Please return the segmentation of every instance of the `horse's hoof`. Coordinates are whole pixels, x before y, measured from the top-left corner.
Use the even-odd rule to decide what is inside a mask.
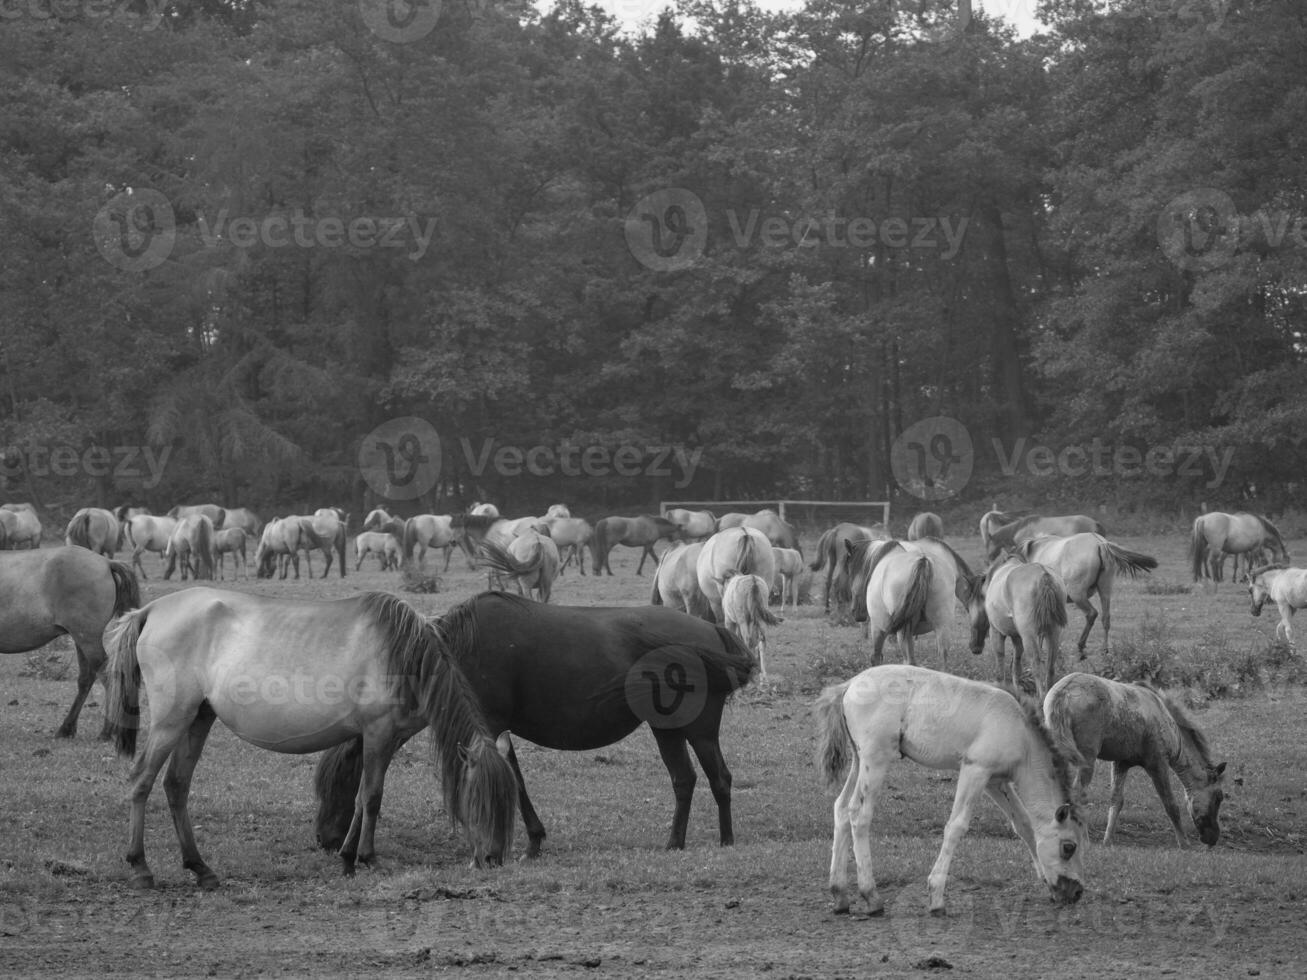
[[[875,906],[868,909],[866,915],[871,918],[883,917],[885,914],[885,907],[883,901],[879,901]]]
[[[137,890],[149,890],[155,888],[155,879],[151,873],[134,876],[131,880],[131,887]]]
[[[929,910],[930,915],[934,917],[943,917],[947,915],[945,907],[941,906]]]
[[[56,732],[56,737],[63,738],[73,738],[76,733],[76,728],[70,728],[60,727]]]
[[[197,883],[200,888],[205,891],[214,891],[218,889],[220,884],[220,880],[216,874],[211,871],[198,877]]]
[[[838,915],[850,915],[850,909],[848,905],[836,905],[833,910],[833,914]]]
[[[355,861],[351,858],[342,858],[342,874],[347,877],[354,877],[356,869]]]

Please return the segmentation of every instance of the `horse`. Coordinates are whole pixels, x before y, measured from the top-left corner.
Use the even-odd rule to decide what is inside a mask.
[[[128,517],[124,526],[126,541],[131,545],[132,551],[131,565],[140,575],[143,580],[149,580],[140,558],[144,551],[152,551],[159,555],[161,562],[164,561],[172,535],[178,523],[175,518],[145,514],[137,514]]]
[[[842,566],[848,542],[876,540],[888,540],[890,536],[883,525],[862,526],[849,523],[841,523],[821,534],[817,547],[817,557],[809,567],[814,572],[827,568],[824,597],[824,613],[829,614],[832,594],[834,593],[838,607],[848,606],[852,597],[847,580],[837,579],[838,571]]]
[[[934,631],[941,668],[945,668],[956,599],[968,606],[974,586],[974,577],[967,564],[952,547],[937,539],[929,538],[911,542],[898,541],[847,543],[845,563],[853,597],[852,619],[867,624],[873,647],[873,664],[882,664],[884,643],[889,636],[896,635],[909,664],[915,664],[914,636]]]
[[[247,538],[252,539],[258,537],[262,526],[262,522],[256,513],[245,507],[238,508],[227,508],[221,528],[228,529],[238,527],[244,531]]]
[[[1269,600],[1275,603],[1281,618],[1276,627],[1275,636],[1278,641],[1283,633],[1284,642],[1294,646],[1290,621],[1296,610],[1307,606],[1307,570],[1273,565],[1254,569],[1247,575],[1251,604],[1250,612],[1254,616],[1260,616],[1264,604]]]
[[[1006,639],[1011,637],[1014,650],[1011,684],[1015,689],[1021,686],[1023,653],[1029,651],[1033,662],[1037,694],[1041,697],[1052,687],[1056,678],[1061,632],[1067,624],[1065,588],[1056,573],[1041,564],[1027,564],[1013,557],[995,559],[973,590],[969,605],[971,624],[971,653],[982,654],[987,635],[992,638],[995,652],[998,684],[1009,683],[1005,662]],[[1041,656],[1047,666],[1041,675]]]
[[[487,538],[480,546],[482,561],[489,569],[513,579],[521,596],[533,590],[541,603],[549,602],[553,583],[558,574],[559,556],[557,548],[550,537],[531,531],[515,537],[506,548]]]
[[[720,844],[734,844],[731,810],[731,776],[721,750],[719,734],[724,707],[733,692],[747,685],[758,667],[752,655],[725,629],[662,607],[574,607],[538,604],[506,592],[486,592],[459,604],[433,623],[455,665],[462,668],[492,730],[505,730],[547,749],[590,752],[624,739],[644,722],[648,722],[672,783],[676,806],[666,848],[683,850],[696,779],[687,748],[693,750],[709,782],[718,810]],[[325,847],[334,847],[344,834],[358,782],[360,745],[357,740],[327,752],[316,767],[315,789],[320,802],[316,821],[318,841]],[[511,741],[508,756],[516,776],[521,815],[528,834],[527,858],[539,855],[546,831],[530,801]],[[667,699],[669,689],[683,693]]]
[[[402,534],[402,553],[405,561],[413,559],[415,550],[418,567],[422,565],[428,548],[443,548],[445,558],[444,571],[448,571],[454,547],[462,549],[467,559],[469,570],[476,568],[473,553],[465,544],[462,523],[456,526],[452,515],[421,514],[410,518],[404,522]],[[365,528],[370,527],[369,523],[365,521]],[[373,514],[380,513],[374,510]]]
[[[724,612],[722,600],[726,580],[732,572],[760,575],[770,588],[775,578],[775,560],[771,546],[763,532],[756,529],[741,526],[716,533],[704,543],[696,562],[696,569],[699,586],[709,604],[716,624],[724,624]]]
[[[234,577],[243,572],[248,579],[247,544],[247,535],[244,527],[238,525],[226,527],[222,530],[213,532],[212,553],[216,561],[220,580],[225,578],[225,556],[230,553],[233,557]],[[231,524],[231,512],[228,512],[228,523]]]
[[[170,537],[166,553],[167,565],[163,577],[168,580],[175,569],[177,560],[181,560],[181,578],[184,582],[188,577],[213,580],[215,567],[213,545],[215,531],[209,518],[201,513],[193,513],[178,520]]]
[[[882,665],[867,669],[849,681],[825,689],[816,703],[819,770],[831,790],[844,780],[833,810],[834,824],[829,883],[837,915],[849,912],[848,863],[850,847],[856,860],[859,893],[871,915],[883,914],[884,904],[877,890],[871,859],[871,826],[876,799],[892,762],[904,757],[932,769],[957,771],[957,787],[942,846],[927,882],[930,912],[942,914],[948,872],[956,848],[970,825],[973,808],[983,791],[1000,807],[1030,852],[1038,877],[1048,885],[1054,899],[1066,904],[1077,902],[1083,893],[1082,853],[1086,830],[1072,798],[1068,761],[1047,732],[1035,704],[1023,703],[1006,690],[945,673],[904,665]]]
[[[686,542],[682,541],[665,550],[655,571],[651,599],[651,605],[664,605],[710,622],[714,622],[711,606],[699,585],[697,570],[698,557],[703,547],[703,542]]]
[[[992,511],[981,518],[982,536],[987,561],[993,561],[1004,549],[1014,549],[1035,537],[1042,535],[1067,537],[1080,533],[1092,533],[1102,536],[1106,534],[1104,526],[1094,518],[1084,515],[1073,515],[1050,517],[1031,515],[1015,519],[1007,519],[1007,515]],[[1005,519],[1006,523],[995,525],[994,520]],[[986,519],[991,519],[987,525]]]
[[[575,557],[581,575],[585,575],[585,561],[584,550],[588,548],[593,552],[593,528],[585,519],[568,516],[564,517],[546,515],[542,522],[548,527],[550,536],[559,550],[561,561],[560,574]]]
[[[72,638],[78,661],[77,691],[71,707],[56,732],[61,738],[75,735],[80,712],[97,675],[102,676],[107,656],[102,637],[105,626],[115,617],[140,606],[139,584],[128,565],[102,557],[83,548],[65,546],[46,549],[33,549],[0,555],[0,642],[0,653],[23,653],[34,650],[64,634]],[[100,737],[109,737],[107,724]]]
[[[1253,557],[1268,549],[1277,561],[1288,564],[1290,557],[1280,533],[1270,521],[1258,514],[1210,512],[1199,516],[1193,523],[1189,553],[1194,583],[1200,582],[1206,576],[1216,583],[1222,580],[1226,554],[1234,555],[1234,579],[1238,577],[1239,556],[1243,555],[1251,562]]]
[[[382,571],[390,570],[399,571],[403,550],[403,541],[407,522],[391,517],[380,510],[374,510],[363,526],[367,527],[373,524],[373,515],[383,514],[385,519],[375,526],[377,530],[366,530],[359,533],[354,540],[357,573],[364,559],[369,553],[378,556]]]
[[[773,510],[764,508],[752,514],[732,513],[725,515],[717,521],[717,527],[719,531],[734,527],[742,526],[761,530],[773,547],[783,547],[801,551],[796,528],[785,521]]]
[[[38,515],[32,504],[24,502],[8,503],[0,506],[0,524],[4,527],[5,548],[14,550],[40,548],[42,532],[42,525]]]
[[[65,544],[69,546],[79,546],[112,559],[123,544],[123,528],[111,511],[99,508],[83,508],[77,511],[67,526],[65,536]]]
[[[1223,779],[1226,763],[1214,763],[1206,738],[1174,701],[1148,684],[1123,683],[1083,673],[1070,673],[1049,690],[1043,702],[1044,717],[1055,738],[1076,749],[1077,784],[1083,801],[1097,759],[1112,762],[1111,800],[1103,844],[1110,845],[1123,803],[1125,779],[1131,767],[1142,766],[1149,774],[1173,828],[1178,847],[1185,847],[1185,838],[1166,768],[1175,772],[1183,788],[1189,813],[1203,843],[1213,847],[1220,839],[1219,810],[1224,796]]]
[[[942,519],[932,512],[921,512],[914,516],[908,527],[906,539],[912,541],[928,537],[943,539],[944,535]]]
[[[1116,545],[1097,533],[1082,532],[1067,537],[1041,536],[1025,541],[1016,551],[1023,560],[1042,564],[1052,569],[1062,580],[1068,599],[1085,615],[1085,625],[1076,645],[1081,659],[1085,659],[1086,641],[1099,614],[1088,599],[1097,591],[1101,601],[1105,653],[1110,650],[1110,614],[1111,596],[1116,575],[1127,572],[1133,579],[1141,572],[1150,571],[1159,565],[1155,558]]]
[[[759,575],[728,572],[722,594],[723,626],[758,656],[761,678],[766,679],[765,656],[766,640],[763,626],[768,625],[779,625],[783,620],[771,612],[768,606],[770,583]]]
[[[280,569],[280,579],[286,579],[289,565],[293,564],[296,580],[300,577],[300,565],[299,552],[302,540],[313,543],[311,522],[306,528],[299,518],[294,517],[282,518],[274,517],[264,526],[255,557],[256,578],[271,578],[277,570],[277,563],[279,556],[285,560]],[[308,568],[308,578],[312,578],[311,563]]]
[[[613,574],[609,561],[609,552],[617,544],[643,549],[636,572],[637,576],[641,574],[646,559],[652,557],[657,561],[654,545],[662,539],[677,540],[680,534],[680,527],[668,519],[652,515],[644,515],[636,517],[613,516],[600,519],[595,525],[591,548],[593,559],[593,573],[598,576],[605,568],[609,575]]]
[[[664,517],[678,525],[681,539],[688,541],[704,541],[718,530],[717,519],[711,511],[707,510],[694,511],[683,508],[671,508],[664,513]]]
[[[151,515],[152,511],[147,507],[125,504],[118,507],[113,510],[114,515],[121,525],[125,525],[129,522],[131,518],[140,515]]]
[[[469,516],[482,516],[494,518],[498,518],[500,513],[495,505],[488,503],[474,502],[468,510]]]
[[[787,595],[792,608],[797,606],[801,579],[806,567],[801,552],[795,549],[773,547],[773,553],[776,564],[776,575],[779,581],[782,613],[784,613]]]
[[[202,515],[210,519],[215,530],[225,527],[226,509],[216,504],[201,504],[199,505],[178,505],[169,510],[166,515],[180,521],[186,517]]]
[[[184,864],[204,890],[216,889],[219,879],[197,852],[188,807],[191,778],[213,722],[218,719],[243,740],[269,750],[299,754],[319,752],[361,736],[364,768],[348,830],[338,851],[346,874],[374,859],[374,836],[386,771],[396,748],[424,727],[431,727],[433,760],[438,764],[446,811],[466,827],[477,865],[501,863],[511,847],[514,816],[514,773],[507,759],[507,732],[496,738],[483,722],[473,691],[446,652],[446,641],[410,606],[393,595],[373,592],[334,601],[278,599],[206,588],[193,588],[161,597],[116,621],[109,633],[114,652],[108,708],[121,756],[136,757],[142,687],[150,704],[150,729],[131,773],[129,862],[135,888],[153,888],[154,879],[143,852],[147,800],[160,768],[171,758],[165,786]]]
[[[327,576],[332,565],[333,551],[337,560],[340,578],[344,578],[346,574],[345,563],[345,555],[349,514],[341,508],[335,507],[318,508],[309,520],[326,559],[323,577]]]
[[[556,503],[549,506],[544,516],[543,520],[548,521],[552,519],[567,518],[571,518],[572,516],[567,505],[560,503]]]

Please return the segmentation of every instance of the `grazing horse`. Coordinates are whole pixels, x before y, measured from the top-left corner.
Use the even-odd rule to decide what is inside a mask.
[[[82,508],[76,512],[66,528],[65,544],[69,546],[79,546],[103,555],[112,559],[123,544],[123,528],[111,511],[99,508]]]
[[[140,605],[139,585],[129,566],[80,548],[67,546],[0,555],[0,653],[22,653],[34,650],[64,634],[71,636],[78,659],[77,694],[56,735],[67,738],[75,734],[79,715],[96,676],[102,674],[107,657],[102,632],[111,619]],[[107,723],[100,737],[108,738],[110,732]]]
[[[593,553],[593,528],[585,519],[568,516],[564,517],[551,517],[547,515],[542,521],[548,528],[550,536],[559,550],[561,561],[560,574],[575,557],[581,575],[585,576],[585,549],[590,549]]]
[[[723,626],[758,656],[761,678],[766,678],[765,656],[766,642],[764,625],[779,625],[783,620],[771,612],[768,606],[770,583],[759,575],[728,572],[722,596],[723,616]]]
[[[1074,515],[1051,517],[1030,515],[996,525],[991,521],[987,526],[985,518],[1004,518],[1008,516],[990,512],[982,520],[982,537],[986,552],[986,561],[992,561],[1005,549],[1013,550],[1037,536],[1046,535],[1065,537],[1080,533],[1106,534],[1104,527],[1100,522],[1086,515]]]
[[[725,704],[733,692],[747,685],[757,667],[753,656],[725,629],[663,607],[571,607],[534,603],[507,593],[483,593],[457,606],[434,622],[454,664],[462,668],[492,730],[505,730],[543,747],[567,751],[592,751],[624,739],[645,721],[649,722],[663,762],[671,778],[676,807],[666,848],[683,850],[696,779],[687,748],[693,750],[707,778],[718,809],[720,841],[723,846],[734,844],[731,811],[731,776],[720,748],[719,731]],[[333,848],[344,833],[359,778],[358,740],[325,753],[317,768],[315,787],[320,802],[317,819],[318,841]],[[527,857],[538,856],[546,831],[529,799],[514,750],[508,756],[516,776],[521,815],[528,834]],[[666,700],[669,683],[684,691],[687,683],[694,685],[694,701]]]
[[[1307,606],[1307,570],[1291,568],[1276,565],[1253,569],[1248,575],[1248,580],[1251,603],[1250,613],[1254,616],[1260,616],[1264,604],[1269,600],[1275,603],[1281,618],[1274,633],[1278,641],[1281,637],[1290,645],[1294,645],[1290,621],[1296,610]]]
[[[213,547],[215,531],[209,518],[202,513],[193,513],[178,520],[170,538],[166,553],[167,565],[163,577],[168,580],[175,569],[177,560],[181,560],[181,580],[187,580],[189,571],[191,578],[213,580],[215,565]]]
[[[703,547],[703,542],[678,542],[663,553],[655,572],[651,600],[651,605],[664,605],[710,622],[714,622],[712,608],[699,585],[697,570],[698,557]]]
[[[1023,674],[1023,654],[1029,650],[1032,659],[1037,692],[1041,699],[1056,680],[1061,630],[1067,625],[1066,591],[1055,572],[1039,563],[1027,564],[1014,556],[995,560],[973,590],[969,605],[972,632],[971,653],[982,654],[987,634],[993,641],[998,683],[1020,688]],[[1012,640],[1014,650],[1012,675],[1007,675],[1005,663],[1005,645],[1008,638]],[[1041,656],[1046,666],[1041,673]]]
[[[209,518],[215,530],[225,527],[226,509],[216,504],[201,504],[199,505],[178,505],[169,510],[166,515],[180,521],[186,517],[202,515]]]
[[[14,550],[39,548],[41,543],[42,525],[36,510],[30,503],[7,503],[0,507],[0,524],[3,528],[4,548]]]
[[[299,550],[305,546],[302,541],[312,542],[312,526],[307,526],[297,517],[280,518],[274,517],[264,526],[255,557],[256,578],[271,578],[276,571],[279,556],[283,559],[280,571],[280,579],[286,579],[289,565],[293,565],[296,579],[300,578],[300,565]],[[312,578],[311,563],[308,568],[308,578]]]
[[[913,666],[886,665],[869,668],[848,682],[827,688],[816,703],[819,770],[832,790],[843,776],[843,787],[834,805],[834,828],[829,882],[837,913],[849,912],[848,863],[850,848],[856,860],[859,893],[871,915],[883,914],[884,905],[876,886],[871,857],[871,825],[877,797],[892,762],[904,757],[932,769],[957,771],[957,786],[941,849],[928,879],[929,909],[934,913],[943,912],[945,887],[953,854],[969,826],[975,805],[983,791],[1000,807],[1030,852],[1038,877],[1047,884],[1056,901],[1075,903],[1083,892],[1082,850],[1086,831],[1072,799],[1069,765],[1043,725],[1036,706],[1019,702],[1011,693],[980,682]]]
[[[470,570],[475,568],[474,555],[465,543],[462,523],[456,525],[453,515],[420,514],[413,517],[404,522],[402,534],[402,551],[405,562],[416,557],[417,566],[422,567],[428,548],[443,548],[445,558],[444,571],[448,572],[453,550],[456,546],[463,550]],[[373,515],[385,512],[373,511]],[[369,514],[369,522],[374,519]],[[371,526],[365,522],[365,528]]]
[[[771,546],[762,531],[742,526],[718,532],[705,542],[696,562],[696,568],[699,586],[710,605],[715,623],[724,624],[724,612],[722,600],[726,579],[733,573],[760,575],[770,588],[775,578],[775,560]]]
[[[593,556],[593,571],[596,576],[606,569],[609,575],[613,574],[609,561],[609,554],[613,547],[619,544],[643,549],[636,573],[641,575],[646,558],[658,559],[653,546],[660,540],[666,539],[677,540],[680,534],[680,527],[668,519],[651,515],[643,515],[636,517],[625,517],[615,516],[603,518],[595,524],[591,548]]]
[[[1176,703],[1149,685],[1123,683],[1083,673],[1070,673],[1048,691],[1043,705],[1046,722],[1061,745],[1073,746],[1079,758],[1074,761],[1081,802],[1093,775],[1095,760],[1112,761],[1111,800],[1103,844],[1110,845],[1123,803],[1125,780],[1130,768],[1140,765],[1149,773],[1181,847],[1186,843],[1167,770],[1174,770],[1183,788],[1189,813],[1203,843],[1213,847],[1220,839],[1219,810],[1222,802],[1225,761],[1214,765],[1206,738]]]
[[[719,531],[738,526],[750,527],[762,531],[770,543],[775,547],[783,547],[801,551],[797,531],[794,526],[784,521],[774,510],[763,508],[753,514],[732,513],[725,515],[717,521],[717,527]]]
[[[112,628],[113,661],[109,713],[117,731],[117,749],[128,759],[136,755],[142,686],[150,702],[150,729],[132,772],[129,860],[135,888],[153,887],[154,879],[144,854],[145,811],[159,769],[172,758],[164,783],[185,866],[205,890],[216,888],[219,880],[198,853],[187,808],[191,778],[212,724],[219,719],[244,741],[275,751],[300,754],[321,751],[362,736],[365,769],[340,853],[346,875],[353,873],[356,862],[371,863],[385,774],[395,750],[410,736],[430,725],[434,761],[438,762],[446,812],[466,826],[477,864],[501,863],[511,847],[514,816],[514,774],[506,758],[507,732],[498,743],[482,719],[474,694],[447,654],[444,641],[413,608],[391,594],[369,593],[330,602],[278,599],[198,587],[167,595],[118,620]],[[301,683],[321,692],[329,681],[340,696],[286,698],[287,686]]]
[[[862,541],[848,544],[845,565],[853,596],[853,621],[867,623],[873,646],[873,664],[882,664],[884,643],[889,636],[895,635],[910,664],[915,664],[914,637],[934,631],[941,668],[947,667],[947,654],[956,601],[968,605],[975,581],[968,565],[953,548],[940,540],[931,538],[912,542],[893,540],[882,542]]]
[[[1105,653],[1110,650],[1110,613],[1111,597],[1116,576],[1124,572],[1134,578],[1141,572],[1150,571],[1159,565],[1155,558],[1116,545],[1099,534],[1085,532],[1065,537],[1041,536],[1028,540],[1017,549],[1017,553],[1023,560],[1042,564],[1052,569],[1062,580],[1068,599],[1085,615],[1085,625],[1077,644],[1080,659],[1084,659],[1087,640],[1098,614],[1088,599],[1097,591],[1101,601]]]
[[[1242,554],[1247,560],[1247,567],[1252,568],[1253,557],[1268,549],[1277,561],[1287,565],[1290,558],[1280,533],[1270,521],[1259,515],[1239,513],[1208,512],[1195,519],[1192,530],[1190,549],[1190,558],[1194,582],[1199,582],[1205,577],[1216,583],[1222,580],[1226,554],[1234,555],[1234,579],[1238,577],[1239,558]]]
[[[403,550],[403,542],[407,522],[391,517],[378,508],[370,514],[364,524],[365,528],[371,526],[377,529],[363,531],[356,536],[354,543],[356,555],[356,571],[360,569],[363,559],[369,554],[374,554],[379,558],[382,571],[390,570],[399,571]],[[373,520],[374,515],[384,515],[377,523]]]
[[[161,562],[165,561],[172,535],[178,523],[175,518],[145,514],[138,514],[128,517],[125,524],[125,539],[132,549],[131,565],[140,575],[142,579],[149,580],[140,558],[144,551],[156,552],[160,557]]]
[[[670,508],[663,515],[679,527],[681,540],[690,541],[704,541],[718,530],[717,517],[709,510],[694,511],[683,508]]]
[[[243,526],[235,525],[213,533],[212,552],[217,564],[219,579],[225,579],[225,556],[230,553],[233,558],[234,578],[243,573],[248,580],[247,535]],[[228,522],[231,522],[231,512],[228,512]]]
[[[847,543],[852,542],[876,540],[888,540],[890,536],[882,524],[863,526],[847,523],[840,523],[822,534],[817,545],[817,559],[808,567],[815,572],[827,568],[824,598],[824,611],[829,615],[833,593],[838,608],[847,608],[851,601],[851,593],[846,579],[837,579],[846,551]]]
[[[559,567],[559,556],[557,548],[551,538],[533,531],[515,537],[506,548],[487,538],[480,546],[482,561],[489,569],[513,579],[521,596],[533,591],[540,602],[549,602],[553,583],[557,576]]]
[[[262,527],[262,522],[256,513],[245,507],[226,509],[222,529],[240,528],[244,531],[247,538],[252,539],[257,538]]]
[[[921,512],[914,516],[908,528],[906,538],[909,542],[928,537],[944,539],[942,518],[932,512]]]
[[[776,575],[779,581],[782,614],[784,612],[787,595],[792,608],[797,606],[801,579],[805,571],[806,565],[801,553],[795,549],[773,547],[773,553],[776,564]]]

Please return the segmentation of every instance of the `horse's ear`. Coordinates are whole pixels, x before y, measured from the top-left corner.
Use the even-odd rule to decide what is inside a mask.
[[[1226,768],[1227,763],[1223,761],[1216,766],[1214,770],[1216,776],[1222,776]]]
[[[1058,807],[1055,816],[1056,820],[1059,824],[1063,823],[1069,818],[1071,811],[1071,806],[1067,802]]]
[[[512,751],[511,734],[510,730],[503,730],[496,739],[496,748],[503,757],[508,758],[509,754]]]
[[[853,554],[855,550],[855,542],[845,539],[844,543],[847,554]]]

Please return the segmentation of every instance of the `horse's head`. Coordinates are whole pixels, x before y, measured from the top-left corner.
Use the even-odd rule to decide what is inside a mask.
[[[1215,845],[1220,838],[1219,811],[1224,798],[1223,779],[1226,763],[1222,762],[1214,766],[1204,767],[1203,772],[1204,781],[1201,786],[1188,791],[1188,810],[1203,843],[1210,847]]]
[[[495,739],[480,735],[458,749],[466,771],[458,803],[462,825],[473,853],[474,864],[478,868],[503,865],[512,849],[517,786],[507,760],[511,751],[510,735],[506,730]],[[505,797],[513,803],[506,808],[502,805]],[[507,812],[508,820],[502,819]]]
[[[1250,598],[1250,613],[1254,616],[1260,616],[1263,607],[1269,598],[1269,591],[1263,576],[1268,569],[1264,566],[1252,570],[1247,576]]]
[[[973,655],[978,655],[983,652],[989,629],[989,621],[986,606],[986,598],[989,582],[993,572],[1003,562],[994,562],[985,574],[974,580],[967,606],[971,628],[970,650]]]
[[[1036,861],[1040,875],[1049,887],[1054,900],[1066,905],[1078,901],[1083,892],[1083,876],[1082,857],[1086,835],[1086,828],[1074,807],[1068,802],[1063,802],[1056,810],[1053,819],[1046,824],[1034,826]]]

